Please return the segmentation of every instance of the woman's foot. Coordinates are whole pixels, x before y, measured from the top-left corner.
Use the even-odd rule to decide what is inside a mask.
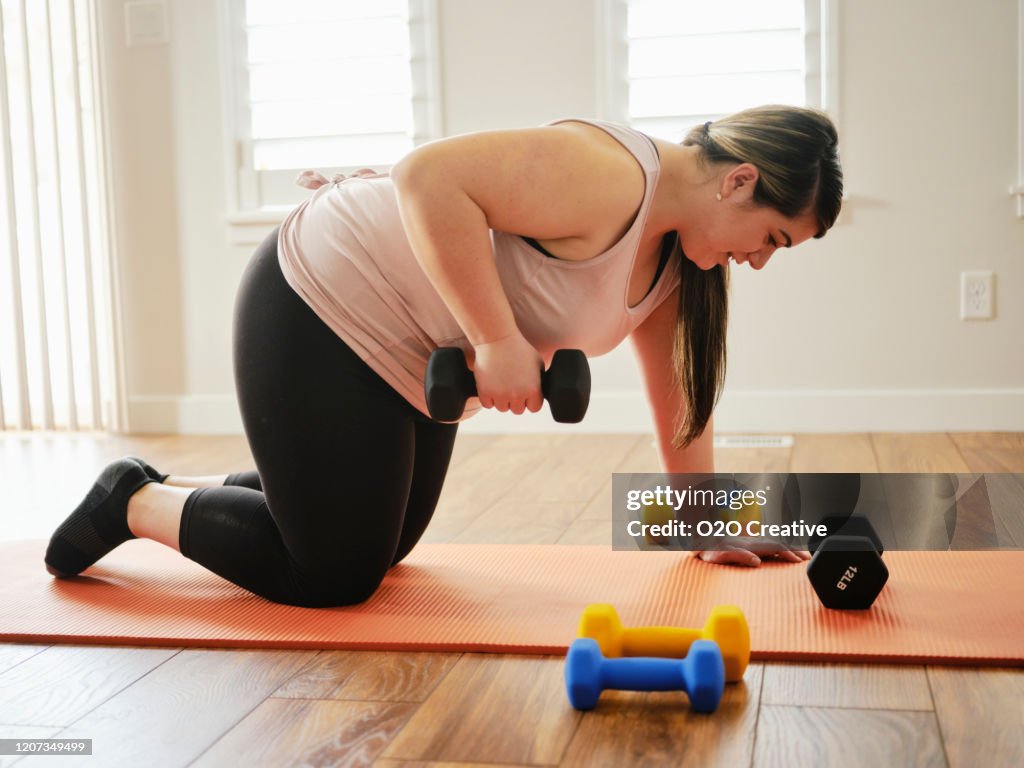
[[[170,475],[161,473],[141,458],[132,456],[127,458],[140,466],[151,479],[159,483],[163,483]]]
[[[107,465],[81,503],[57,529],[50,540],[45,557],[46,570],[59,579],[77,575],[123,542],[135,537],[127,525],[127,505],[132,495],[142,487],[155,480],[132,458],[122,458]]]

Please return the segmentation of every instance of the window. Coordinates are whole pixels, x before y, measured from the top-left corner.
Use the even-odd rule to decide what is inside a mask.
[[[725,0],[716,3],[705,0],[608,0],[607,21],[609,47],[606,116],[628,123],[647,134],[678,141],[691,126],[749,107],[772,102],[823,108],[835,113],[834,90],[823,73],[833,74],[828,60],[835,55],[831,41],[832,0]]]
[[[269,222],[308,193],[293,184],[298,172],[311,167],[327,174],[388,166],[417,144],[438,137],[435,74],[434,0],[233,0],[225,0],[227,92],[235,94],[234,108],[228,118],[231,143],[232,208],[241,212],[263,211],[256,221]]]

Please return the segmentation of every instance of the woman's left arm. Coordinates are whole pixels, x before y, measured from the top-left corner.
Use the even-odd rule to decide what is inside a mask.
[[[678,418],[682,411],[684,401],[673,372],[673,355],[676,333],[679,293],[678,286],[632,333],[630,337],[640,367],[652,413],[663,471],[669,473],[714,473],[713,438],[713,418],[709,420],[702,434],[685,448],[674,448],[672,444]]]
[[[668,473],[714,473],[713,436],[713,421],[709,420],[702,434],[684,449],[674,449],[671,444],[683,399],[672,372],[672,357],[675,337],[678,288],[630,335],[642,372],[653,415],[663,470]],[[693,555],[711,563],[756,566],[766,557],[773,557],[783,561],[800,562],[809,559],[810,553],[792,550],[784,544],[770,541],[738,538],[724,538],[716,541],[712,548],[694,547]]]

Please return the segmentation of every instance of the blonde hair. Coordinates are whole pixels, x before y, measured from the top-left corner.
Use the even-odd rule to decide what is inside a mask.
[[[790,219],[812,211],[818,222],[817,238],[822,238],[835,222],[840,212],[843,186],[836,128],[825,113],[805,108],[771,105],[746,110],[691,129],[682,145],[699,147],[703,163],[752,163],[760,172],[753,194],[753,204],[771,207]],[[704,272],[684,255],[673,365],[676,381],[684,397],[672,445],[683,448],[703,433],[724,386],[727,357],[726,349],[728,268],[719,266]]]

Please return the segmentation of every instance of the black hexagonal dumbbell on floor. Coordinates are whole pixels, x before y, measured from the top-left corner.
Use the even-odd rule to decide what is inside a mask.
[[[882,542],[868,519],[860,514],[848,517],[826,517],[821,520],[829,532],[824,537],[818,536],[808,539],[808,550],[814,554],[807,567],[808,578],[823,605],[828,608],[850,610],[870,608],[888,580],[889,572],[881,557],[884,551]]]

